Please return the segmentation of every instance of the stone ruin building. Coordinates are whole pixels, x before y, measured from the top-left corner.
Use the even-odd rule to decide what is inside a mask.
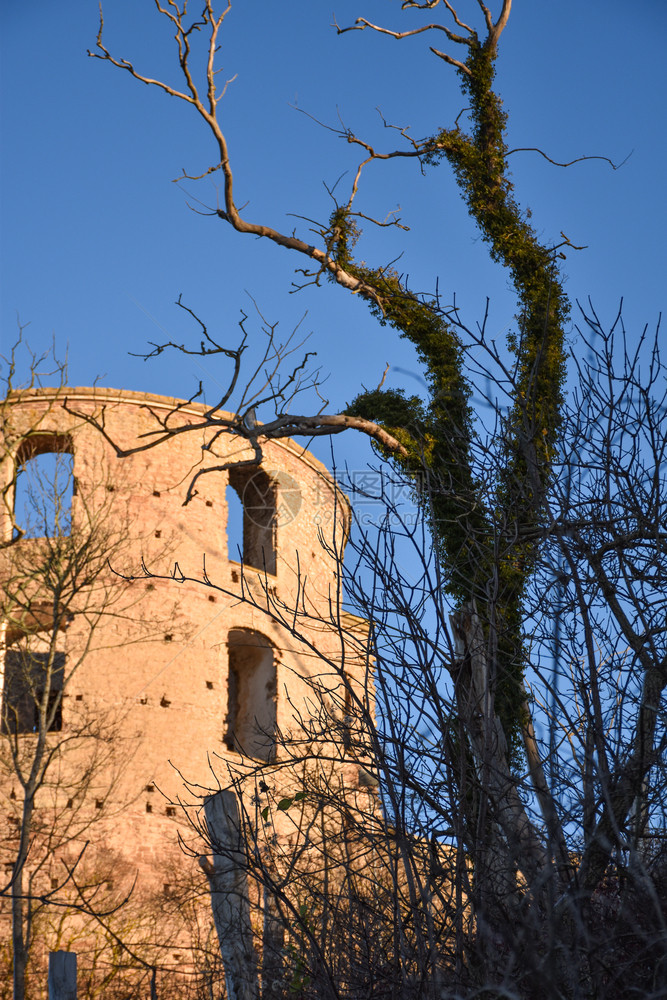
[[[270,785],[281,754],[274,734],[294,732],[312,712],[312,676],[336,690],[341,680],[313,650],[339,664],[344,657],[342,634],[329,625],[336,584],[336,563],[349,527],[349,508],[323,465],[290,440],[265,442],[260,466],[240,465],[198,477],[194,498],[184,507],[185,490],[201,467],[245,460],[252,454],[244,441],[227,434],[216,442],[217,457],[205,449],[205,432],[173,434],[156,446],[119,459],[111,442],[128,451],[152,440],[159,421],[168,417],[174,428],[200,421],[206,407],[159,396],[99,388],[29,389],[11,396],[2,409],[3,540],[12,539],[12,505],[20,529],[19,471],[50,458],[66,465],[63,510],[37,512],[44,518],[69,517],[83,577],[87,558],[97,567],[90,581],[74,586],[53,632],[58,601],[44,573],[60,556],[44,554],[48,530],[31,530],[0,553],[0,569],[7,586],[0,637],[2,712],[0,801],[0,875],[10,883],[20,835],[22,791],[10,745],[26,767],[38,736],[37,703],[45,691],[40,672],[50,663],[47,745],[63,747],[37,791],[26,871],[37,864],[32,889],[53,901],[72,892],[74,880],[95,886],[100,905],[136,882],[128,907],[150,897],[156,904],[142,926],[165,918],[183,871],[195,863],[178,846],[193,841],[191,820],[207,791],[222,787],[232,774],[261,773]],[[307,576],[310,618],[322,617],[309,651],[261,610],[269,599],[291,608]],[[62,911],[46,906],[43,948],[70,947]],[[187,934],[180,929],[169,939],[173,964],[187,963]],[[358,787],[359,768],[341,764],[340,782]],[[364,664],[349,654],[344,667],[364,685]],[[123,909],[106,918],[123,932]],[[0,920],[8,920],[7,896],[1,899]]]

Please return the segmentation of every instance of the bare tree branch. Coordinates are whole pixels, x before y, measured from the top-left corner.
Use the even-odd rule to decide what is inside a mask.
[[[608,157],[597,155],[585,155],[566,162],[560,162],[555,160],[550,157],[542,150],[536,147],[518,147],[508,151],[506,155],[509,156],[519,152],[536,152],[552,164],[561,167],[567,167],[579,162],[584,162],[590,160],[600,160],[609,163],[613,170],[618,170],[626,163],[632,154],[633,150],[619,163],[615,163]]]

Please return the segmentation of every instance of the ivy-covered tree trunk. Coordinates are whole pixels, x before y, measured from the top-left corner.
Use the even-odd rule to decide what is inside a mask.
[[[448,21],[436,25],[461,58],[431,50],[457,73],[467,107],[452,127],[442,128],[404,150],[380,155],[348,129],[340,135],[362,148],[367,161],[412,155],[424,169],[450,169],[493,259],[508,270],[517,295],[517,324],[508,341],[515,358],[514,397],[501,430],[501,460],[492,489],[479,483],[474,456],[475,424],[463,344],[456,316],[442,308],[438,299],[414,293],[400,274],[385,264],[374,267],[355,259],[360,217],[355,205],[362,168],[357,172],[348,201],[337,205],[321,234],[322,245],[244,219],[236,204],[229,147],[219,118],[215,57],[228,7],[217,13],[212,0],[205,0],[203,11],[194,22],[183,8],[162,12],[174,28],[184,83],[183,90],[141,74],[133,64],[112,55],[103,43],[101,22],[95,55],[192,106],[213,134],[224,182],[224,204],[214,214],[237,231],[266,239],[309,259],[316,270],[302,273],[317,280],[321,274],[366,302],[377,319],[414,345],[428,384],[426,400],[390,388],[361,393],[342,415],[306,417],[284,416],[261,427],[262,436],[275,437],[307,433],[336,433],[348,425],[373,435],[379,448],[413,479],[420,501],[428,512],[433,539],[441,560],[446,586],[458,609],[474,616],[484,636],[486,692],[489,718],[503,737],[494,750],[501,773],[521,760],[521,733],[526,721],[523,679],[526,663],[522,632],[522,602],[545,521],[545,498],[558,438],[564,374],[564,328],[570,310],[558,269],[558,251],[541,242],[516,200],[507,165],[506,114],[493,83],[500,39],[510,16],[511,0],[502,0],[496,19],[484,3],[471,4],[471,15],[482,19],[482,32],[447,4]],[[191,64],[191,38],[194,30],[207,33],[208,58],[204,87],[199,85]],[[241,414],[222,430],[246,436],[260,454],[257,426]],[[401,39],[405,35],[359,18],[349,30],[372,30]],[[204,328],[207,340],[203,353],[219,351]],[[466,720],[472,747],[480,741]],[[463,685],[474,691],[472,676]]]

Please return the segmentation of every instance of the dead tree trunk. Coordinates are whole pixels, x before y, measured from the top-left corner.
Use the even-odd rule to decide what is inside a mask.
[[[77,1000],[77,958],[76,953],[61,950],[49,953],[48,984],[48,1000]]]
[[[253,942],[248,893],[239,809],[236,796],[232,791],[224,790],[206,798],[204,805],[209,841],[213,849],[212,859],[202,857],[199,862],[209,881],[213,914],[225,971],[228,1000],[257,1000],[259,993],[257,953]]]

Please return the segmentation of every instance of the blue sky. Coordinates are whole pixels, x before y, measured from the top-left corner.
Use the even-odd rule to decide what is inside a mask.
[[[301,320],[325,373],[332,412],[380,378],[387,361],[392,365],[387,384],[418,388],[418,382],[402,371],[419,372],[411,349],[374,321],[363,304],[332,285],[291,294],[297,260],[281,249],[235,234],[219,220],[195,214],[188,207],[189,195],[214,206],[216,180],[173,184],[182,169],[200,174],[216,156],[209,134],[188,108],[85,55],[97,32],[97,1],[4,0],[0,14],[2,45],[1,276],[0,335],[4,351],[14,341],[19,315],[32,346],[41,351],[54,337],[60,351],[69,350],[71,384],[91,384],[97,376],[104,385],[185,396],[202,376],[210,398],[225,375],[173,356],[146,363],[128,354],[168,335],[179,341],[197,333],[173,304],[179,294],[222,337],[235,342],[240,310],[253,311],[251,297],[285,335]],[[664,62],[667,7],[661,0],[560,0],[517,3],[501,43],[497,84],[510,117],[510,146],[538,146],[558,160],[594,153],[627,163],[617,172],[598,160],[559,170],[531,152],[511,157],[519,202],[530,207],[536,230],[555,243],[561,231],[586,250],[571,254],[564,266],[571,299],[592,299],[601,316],[612,318],[623,295],[630,335],[655,322],[664,303],[666,220],[664,112],[667,84]],[[341,120],[380,145],[388,144],[376,108],[392,123],[410,126],[417,137],[451,123],[464,104],[452,69],[430,54],[422,37],[401,42],[356,31],[336,38],[329,4],[300,0],[281,5],[263,0],[236,0],[222,37],[221,78],[233,78],[221,110],[237,178],[237,198],[249,220],[304,232],[309,226],[293,215],[325,220],[331,204],[325,188],[357,163],[349,146],[291,106],[295,105],[328,124]],[[482,315],[487,295],[491,301],[490,331],[502,338],[515,309],[505,273],[492,263],[464,209],[447,166],[421,176],[414,161],[369,169],[362,189],[361,210],[379,216],[397,208],[411,232],[368,231],[361,252],[370,263],[384,263],[403,252],[399,265],[416,289],[431,290],[437,281],[444,301],[455,295],[471,325]],[[177,82],[171,41],[150,0],[106,0],[106,44],[148,74]],[[394,27],[403,25],[398,3],[343,0],[333,8],[341,25],[361,15]],[[338,461],[359,464],[371,457],[367,443],[337,438]]]

